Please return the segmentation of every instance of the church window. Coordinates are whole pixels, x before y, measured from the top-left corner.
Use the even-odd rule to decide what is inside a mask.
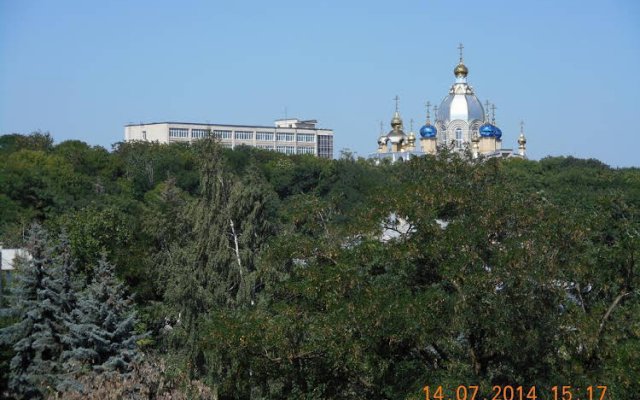
[[[463,140],[462,128],[456,128],[455,133],[455,144],[456,148],[462,148]]]

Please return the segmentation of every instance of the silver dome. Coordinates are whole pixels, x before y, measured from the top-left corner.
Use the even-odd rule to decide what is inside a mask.
[[[388,135],[387,136],[388,139],[391,143],[396,144],[403,142],[406,138],[406,136],[402,129],[398,128],[394,128],[394,130],[390,131]]]
[[[485,121],[485,115],[483,107],[481,103],[478,99],[472,92],[466,94],[451,93],[446,97],[444,98],[438,110],[437,120],[446,124],[451,121],[456,120],[462,120],[470,123],[474,120]]]

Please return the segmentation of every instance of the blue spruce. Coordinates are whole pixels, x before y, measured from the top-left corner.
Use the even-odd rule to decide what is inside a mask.
[[[77,374],[93,370],[98,373],[107,372],[115,372],[126,373],[131,369],[132,363],[138,360],[137,342],[143,335],[135,335],[136,314],[132,307],[132,299],[126,295],[124,285],[118,281],[115,275],[113,265],[107,262],[103,256],[94,270],[94,276],[92,282],[85,291],[79,294],[76,307],[71,313],[67,323],[69,334],[65,341],[70,349],[62,353],[67,371]]]
[[[63,320],[65,312],[73,307],[70,287],[65,287],[60,278],[65,273],[71,278],[72,274],[70,260],[60,255],[62,247],[57,249],[52,246],[44,229],[37,224],[31,227],[27,248],[30,258],[21,260],[18,264],[16,285],[12,293],[13,301],[11,312],[18,318],[16,323],[0,331],[0,341],[4,344],[11,344],[14,352],[10,365],[9,387],[12,393],[20,398],[29,398],[40,397],[57,383],[58,375],[61,371],[60,356],[64,349],[63,338],[66,333],[66,327]]]

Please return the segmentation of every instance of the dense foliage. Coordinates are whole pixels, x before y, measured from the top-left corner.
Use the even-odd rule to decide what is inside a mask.
[[[84,392],[60,385],[48,395],[63,398],[81,398],[83,393],[127,393],[130,398],[301,399],[420,399],[423,386],[442,386],[450,397],[459,385],[479,385],[478,398],[489,397],[493,385],[536,386],[538,399],[552,399],[551,388],[556,385],[607,385],[609,399],[636,399],[640,390],[640,175],[638,168],[613,169],[597,161],[560,157],[532,161],[515,159],[472,160],[446,152],[393,165],[378,165],[346,155],[335,161],[306,156],[288,156],[247,147],[225,149],[208,140],[195,144],[117,143],[111,152],[76,141],[55,144],[47,134],[0,136],[0,241],[7,247],[26,247],[32,222],[40,223],[61,242],[30,262],[33,267],[12,279],[18,290],[32,290],[17,303],[4,296],[1,302],[14,308],[1,322],[13,334],[2,347],[2,390],[19,398],[43,392],[42,383],[60,380],[68,364],[92,367],[73,370],[73,380],[85,386]],[[50,346],[56,369],[46,368],[42,350],[22,344],[37,338],[38,346]],[[129,292],[135,300],[139,324],[127,309]],[[42,322],[27,326],[24,320],[27,308]],[[137,359],[132,352],[140,347],[147,361]],[[7,367],[19,356],[23,369]],[[55,311],[70,307],[65,301],[80,305],[67,312]],[[106,372],[129,373],[127,380]],[[51,259],[52,266],[36,263],[41,259]],[[49,275],[63,283],[47,284]]]

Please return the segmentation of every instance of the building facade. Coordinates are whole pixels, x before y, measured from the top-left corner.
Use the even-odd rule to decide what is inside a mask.
[[[496,123],[495,114],[496,107],[487,101],[484,107],[467,81],[468,69],[463,61],[462,50],[464,46],[460,45],[460,59],[454,70],[455,81],[439,106],[433,107],[435,120],[431,123],[431,104],[427,102],[426,124],[419,129],[419,139],[413,131],[405,134],[403,122],[398,109],[398,99],[396,95],[396,109],[391,122],[391,130],[388,134],[381,133],[378,142],[378,151],[370,157],[379,159],[406,160],[414,156],[437,153],[438,148],[447,147],[453,151],[462,152],[470,151],[473,157],[526,157],[526,139],[524,133],[523,123],[521,123],[517,152],[509,148],[503,148],[502,132]]]
[[[190,143],[195,140],[207,137],[216,137],[224,147],[233,148],[239,145],[245,145],[288,154],[311,154],[323,158],[333,158],[333,130],[317,128],[317,120],[282,119],[275,121],[274,126],[232,125],[224,124],[209,124],[178,122],[163,122],[126,125],[124,133],[125,141],[155,141],[161,143]]]
[[[12,275],[15,269],[19,257],[27,260],[31,258],[29,254],[25,249],[4,249],[0,242],[0,291],[5,291],[9,286],[13,278]]]

